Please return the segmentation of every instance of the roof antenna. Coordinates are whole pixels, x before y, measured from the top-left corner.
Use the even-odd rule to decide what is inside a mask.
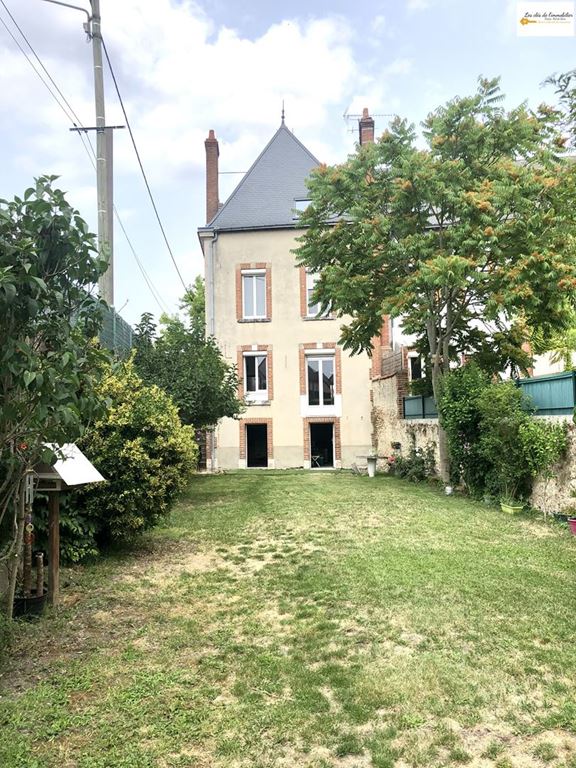
[[[282,100],[282,106],[281,121],[283,125],[285,121],[285,113],[284,104],[284,100]]]

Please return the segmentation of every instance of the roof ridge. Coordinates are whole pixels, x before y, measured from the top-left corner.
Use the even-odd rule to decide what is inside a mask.
[[[285,131],[294,142],[302,149],[306,152],[315,165],[320,165],[320,161],[316,158],[283,122],[279,127],[239,182],[222,206],[218,210],[214,216],[205,226],[205,228],[211,228],[216,221],[234,199],[248,179],[257,165],[281,132]]]

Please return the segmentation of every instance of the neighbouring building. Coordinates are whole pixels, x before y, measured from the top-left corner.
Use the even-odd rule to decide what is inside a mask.
[[[380,349],[389,345],[385,326],[372,359],[367,355],[349,356],[338,344],[341,322],[330,314],[323,314],[310,298],[316,276],[297,266],[293,250],[302,231],[297,214],[308,204],[307,176],[320,163],[286,126],[282,118],[282,124],[226,202],[220,206],[218,190],[219,145],[212,129],[206,141],[206,225],[198,230],[205,261],[207,332],[215,337],[226,360],[237,364],[241,380],[240,394],[248,405],[240,420],[222,419],[207,447],[208,468],[287,467],[321,468],[350,466],[371,451],[372,437],[370,388],[375,365],[380,374]],[[374,122],[366,109],[359,124],[361,143],[374,140]]]

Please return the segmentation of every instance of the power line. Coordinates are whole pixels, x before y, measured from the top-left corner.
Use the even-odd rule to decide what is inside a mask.
[[[152,206],[170,256],[183,287],[186,292],[188,288],[185,282],[180,271],[171,248],[154,199],[141,159],[135,140],[131,126],[123,101],[107,49],[104,39],[101,40],[108,65],[119,101],[129,133],[138,162]]]
[[[59,99],[6,23],[1,16],[0,21],[14,42],[57,104],[74,127],[84,127],[82,122],[73,108],[49,72],[4,1],[0,0],[0,3],[3,7],[35,58],[62,100]],[[151,293],[161,311],[167,312],[165,304],[156,288],[155,288],[133,246],[116,207],[114,205],[114,213],[134,258]],[[81,131],[77,131],[79,137],[91,163],[95,171],[95,161],[96,155],[89,137],[84,137]]]

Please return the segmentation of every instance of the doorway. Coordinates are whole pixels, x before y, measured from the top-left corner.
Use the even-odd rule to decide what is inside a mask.
[[[247,467],[268,467],[267,435],[267,424],[247,424],[246,429]]]
[[[311,467],[312,468],[325,468],[334,466],[334,446],[333,441],[334,423],[312,423],[310,426]]]

